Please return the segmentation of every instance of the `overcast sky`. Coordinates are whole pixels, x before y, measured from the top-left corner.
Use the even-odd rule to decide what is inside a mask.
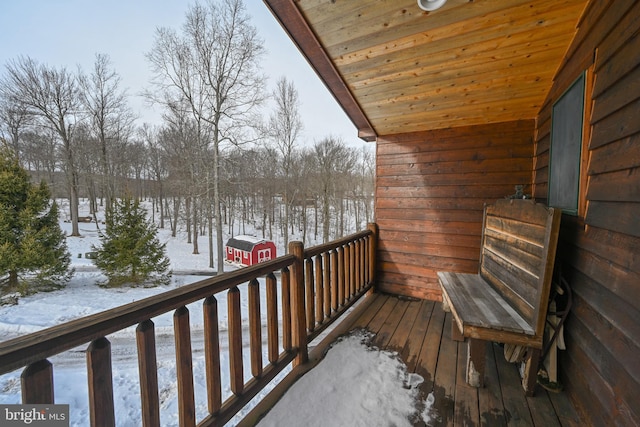
[[[92,69],[96,53],[108,54],[130,96],[130,105],[141,118],[140,122],[159,123],[159,113],[151,111],[139,93],[149,85],[150,67],[144,55],[151,50],[157,27],[171,27],[178,30],[184,21],[186,10],[193,1],[178,0],[0,0],[0,72],[4,73],[6,61],[23,55],[55,67],[65,66],[74,72],[79,64],[87,73]],[[301,142],[313,142],[329,135],[340,136],[347,144],[362,145],[355,128],[261,0],[245,0],[247,10],[264,41],[267,53],[263,61],[263,70],[269,77],[269,87],[272,88],[278,78],[284,75],[295,84],[301,99],[301,115],[306,129]]]

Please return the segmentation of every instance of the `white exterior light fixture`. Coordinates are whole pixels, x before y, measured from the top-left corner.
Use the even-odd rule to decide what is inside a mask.
[[[417,0],[418,5],[422,10],[429,11],[433,11],[443,6],[446,2],[446,0]]]

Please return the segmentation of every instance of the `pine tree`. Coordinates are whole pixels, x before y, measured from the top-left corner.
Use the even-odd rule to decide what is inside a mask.
[[[73,272],[70,268],[70,256],[66,244],[66,238],[59,226],[57,204],[51,200],[49,189],[44,182],[37,186],[31,185],[28,173],[20,165],[14,154],[4,146],[0,151],[0,274],[5,277],[5,291],[10,292],[19,290],[24,294],[39,286],[46,285],[62,286],[71,276]]]
[[[106,286],[120,286],[127,283],[135,285],[148,284],[159,285],[168,283],[172,274],[168,269],[170,260],[166,257],[166,244],[160,244],[157,235],[157,227],[147,219],[145,210],[140,206],[139,201],[128,198],[114,201],[113,207],[106,212],[106,228],[101,238],[102,246],[92,248],[96,253],[95,263],[108,278]]]

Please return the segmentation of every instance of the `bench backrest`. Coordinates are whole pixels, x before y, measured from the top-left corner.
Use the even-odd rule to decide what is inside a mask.
[[[480,275],[494,287],[535,329],[536,335],[542,331],[544,327],[560,224],[561,210],[547,207],[531,200],[505,199],[485,207],[480,264]]]

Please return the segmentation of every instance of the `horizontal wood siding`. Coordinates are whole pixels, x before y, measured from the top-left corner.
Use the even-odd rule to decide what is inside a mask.
[[[564,217],[557,258],[575,294],[574,306],[566,327],[567,351],[561,352],[561,370],[566,390],[591,425],[640,425],[640,364],[637,359],[640,352],[640,53],[640,2],[632,0],[600,1],[593,0],[589,4],[578,26],[576,37],[558,74],[547,101],[538,118],[537,125],[534,191],[537,198],[546,200],[552,106],[580,72],[593,65],[592,95],[589,121],[591,137],[585,157],[588,161],[587,178],[582,192],[586,200],[585,217]]]
[[[524,184],[526,193],[531,193],[534,121],[525,120],[497,124],[466,127],[379,137],[377,141],[376,220],[379,227],[379,257],[377,287],[383,291],[435,300],[442,299],[436,275],[437,271],[450,271],[474,273],[478,271],[483,209],[485,204],[515,193],[515,185]]]

